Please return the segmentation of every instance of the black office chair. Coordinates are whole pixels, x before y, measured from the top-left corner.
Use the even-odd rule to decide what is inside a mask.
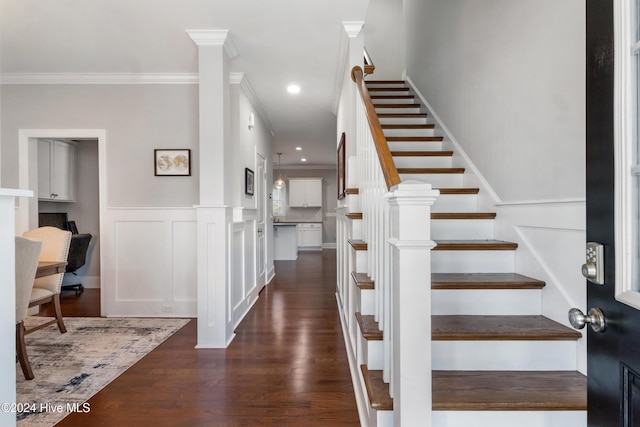
[[[77,275],[76,271],[85,264],[87,251],[92,235],[90,234],[73,234],[71,238],[68,257],[67,260],[66,273],[70,273],[74,275]],[[76,284],[66,284],[62,285],[62,290],[75,290],[76,295],[83,291],[85,287],[80,283]]]

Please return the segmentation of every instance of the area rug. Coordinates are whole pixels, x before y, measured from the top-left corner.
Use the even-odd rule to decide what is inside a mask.
[[[27,351],[35,377],[32,381],[25,380],[20,366],[16,363],[16,400],[23,412],[17,413],[17,426],[22,427],[35,426],[39,427],[53,426],[72,411],[85,411],[91,408],[83,403],[190,321],[186,319],[136,318],[64,318],[68,333],[61,334],[55,324],[26,336]],[[25,322],[27,326],[36,324],[44,318],[30,317]]]

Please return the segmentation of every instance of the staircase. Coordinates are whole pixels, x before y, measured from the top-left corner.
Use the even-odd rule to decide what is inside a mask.
[[[404,81],[367,81],[367,87],[401,180],[416,180],[429,183],[441,192],[431,209],[431,237],[437,244],[431,255],[432,287],[432,425],[436,427],[462,426],[581,427],[586,426],[586,377],[577,371],[577,340],[581,339],[581,334],[541,315],[544,282],[515,273],[515,254],[518,244],[494,239],[495,213],[477,211],[479,189],[466,187],[465,170],[455,158],[455,151],[437,131],[437,124],[432,121]],[[350,281],[356,295],[353,299],[355,320],[347,319],[349,339],[355,342],[360,363],[358,374],[366,392],[367,414],[361,424],[372,426],[393,426],[393,401],[389,393],[389,384],[384,381],[382,370],[386,363],[382,343],[384,334],[376,321],[373,294],[376,284],[370,277],[366,260],[367,242],[362,240],[361,223],[367,219],[356,210],[359,205],[357,189],[350,189],[347,202],[352,266]]]

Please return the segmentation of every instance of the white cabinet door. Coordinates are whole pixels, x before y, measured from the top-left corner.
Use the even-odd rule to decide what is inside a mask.
[[[322,223],[302,223],[297,225],[298,239],[298,247],[301,249],[322,249]]]
[[[38,140],[38,196],[40,200],[70,202],[75,201],[75,145],[63,141],[55,140]]]
[[[293,178],[289,180],[289,207],[322,207],[322,178]]]

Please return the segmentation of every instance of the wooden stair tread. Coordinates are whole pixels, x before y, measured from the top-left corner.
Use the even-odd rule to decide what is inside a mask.
[[[361,331],[363,337],[368,340],[373,341],[381,341],[383,338],[383,332],[379,330],[378,323],[373,315],[363,315],[356,311],[355,316]]]
[[[392,157],[449,157],[453,155],[453,151],[391,151]]]
[[[436,188],[440,193],[440,195],[474,195],[479,193],[479,188]]]
[[[403,80],[365,80],[365,84],[369,85],[370,84],[384,84],[393,85],[399,84],[403,84],[407,83]]]
[[[356,251],[360,251],[367,250],[367,244],[365,241],[356,239],[349,239],[348,242]]]
[[[382,87],[373,87],[368,89],[369,92],[406,92],[410,91],[408,87],[386,87],[388,88]]]
[[[380,108],[382,109],[387,108],[399,108],[397,109],[406,108],[419,108],[421,104],[417,103],[410,103],[390,104],[392,103],[386,104],[376,104],[374,103],[373,105],[375,109]]]
[[[383,381],[382,371],[368,370],[366,365],[361,365],[361,370],[369,399],[372,408],[378,410],[393,410],[393,400],[389,394],[389,385]]]
[[[433,315],[432,320],[432,340],[437,341],[482,341],[486,340],[497,341],[521,341],[525,340],[542,341],[577,340],[583,336],[579,332],[540,315],[527,316],[499,315]]]
[[[387,142],[441,142],[444,138],[441,136],[385,136]]]
[[[412,95],[405,95],[396,94],[392,95],[370,95],[371,100],[382,99],[412,99],[415,97]]]
[[[384,124],[380,126],[382,127],[382,129],[394,130],[401,129],[415,129],[419,130],[428,129],[434,129],[436,125],[432,124]]]
[[[359,189],[357,188],[347,188],[345,191],[346,194],[351,195],[358,195],[359,193]]]
[[[433,371],[433,410],[587,410],[587,378],[577,371]]]
[[[364,217],[363,216],[362,212],[351,212],[346,215],[349,219],[356,220],[360,220]]]
[[[351,275],[352,278],[357,287],[364,290],[367,289],[375,289],[375,282],[365,273],[352,272]]]
[[[488,220],[495,219],[497,213],[491,212],[431,212],[431,220]]]
[[[436,240],[437,246],[432,250],[506,250],[514,250],[518,247],[517,243],[498,240]]]
[[[432,289],[439,289],[441,290],[448,289],[541,289],[545,286],[545,282],[515,273],[432,273],[431,277],[432,281]]]
[[[379,119],[396,118],[426,118],[428,114],[424,113],[380,113],[382,114],[377,114]]]
[[[397,168],[398,174],[461,174],[465,172],[465,168]]]

